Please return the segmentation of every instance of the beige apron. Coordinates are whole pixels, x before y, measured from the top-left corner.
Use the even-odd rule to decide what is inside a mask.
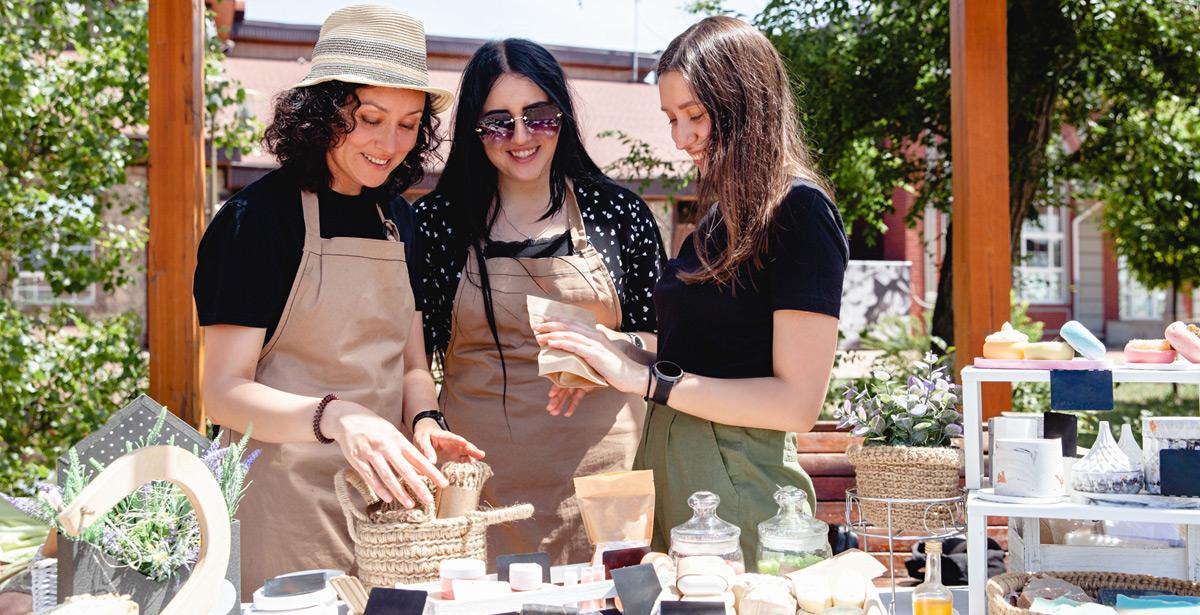
[[[317,195],[305,191],[302,196],[305,231],[303,255],[277,329],[260,354],[255,381],[291,393],[318,398],[330,393],[370,408],[408,434],[403,418],[403,352],[416,310],[405,259],[405,248],[392,221],[384,219],[388,240],[343,237],[321,238]],[[247,477],[252,482],[236,516],[241,522],[241,564],[243,600],[249,599],[265,579],[287,572],[318,568],[333,568],[351,572],[355,562],[345,519],[333,492],[333,475],[347,464],[337,444],[299,443],[273,444],[252,440],[248,448],[263,451]],[[225,431],[224,442],[242,437],[240,433]]]
[[[571,221],[572,256],[544,258],[491,258],[487,264],[497,330],[507,369],[507,413],[502,403],[504,384],[499,354],[486,319],[475,248],[470,248],[454,302],[451,339],[445,357],[445,381],[439,403],[452,429],[483,449],[496,474],[484,487],[483,500],[497,507],[525,501],[535,506],[534,519],[490,528],[488,544],[489,555],[548,551],[554,564],[587,562],[592,554],[581,519],[572,481],[573,477],[631,469],[646,408],[641,396],[621,393],[610,386],[587,393],[571,417],[549,415],[546,410],[550,381],[538,376],[538,344],[529,323],[525,295],[535,295],[592,310],[598,323],[617,330],[622,316],[615,286],[600,254],[589,244],[577,204],[572,196],[563,204]]]

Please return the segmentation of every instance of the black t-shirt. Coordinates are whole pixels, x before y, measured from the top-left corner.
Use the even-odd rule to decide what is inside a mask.
[[[778,208],[761,270],[748,263],[739,268],[737,290],[710,282],[687,284],[676,277],[679,271],[698,271],[700,264],[691,235],[683,242],[678,257],[667,262],[654,294],[658,321],[658,359],[673,361],[689,373],[718,378],[745,378],[773,376],[773,314],[775,310],[801,310],[839,317],[844,274],[848,260],[848,244],[841,217],[833,203],[818,188],[798,180]],[[713,229],[709,244],[714,255],[726,245],[727,237],[723,224],[713,224],[717,211],[715,205],[697,227],[696,234]]]
[[[265,341],[270,340],[283,311],[302,257],[305,229],[299,184],[286,170],[278,169],[267,174],[230,198],[222,207],[207,228],[199,246],[193,291],[200,325],[227,324],[267,329]],[[348,196],[324,189],[318,192],[321,234],[322,238],[349,237],[385,240],[386,232],[375,205],[376,199],[366,190],[363,195]],[[417,310],[423,309],[417,251],[411,206],[400,196],[389,203],[380,203],[381,210],[396,224],[405,247],[407,265]]]

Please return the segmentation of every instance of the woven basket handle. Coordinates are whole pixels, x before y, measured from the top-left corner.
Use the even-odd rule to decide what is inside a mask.
[[[533,516],[534,508],[531,504],[520,504],[503,508],[478,511],[467,515],[475,522],[490,526],[496,524],[505,523],[527,519]]]
[[[369,522],[367,515],[352,502],[346,487],[347,483],[354,488],[369,505],[374,503],[380,499],[365,483],[357,471],[353,471],[349,468],[343,468],[337,472],[334,478],[335,493],[346,520],[349,533],[354,542],[358,542],[355,519],[364,523]]]

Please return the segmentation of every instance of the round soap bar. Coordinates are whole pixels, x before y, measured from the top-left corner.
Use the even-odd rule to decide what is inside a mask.
[[[1024,355],[1026,360],[1070,360],[1074,358],[1074,349],[1068,344],[1064,342],[1055,342],[1042,342],[1030,343],[1025,346]]]
[[[1123,351],[1126,361],[1132,363],[1157,364],[1168,364],[1174,362],[1177,354],[1164,339],[1150,340],[1141,340],[1135,339],[1128,342]]]
[[[1105,358],[1106,350],[1104,344],[1083,325],[1077,321],[1071,320],[1064,324],[1058,334],[1081,355],[1088,359],[1099,360]]]
[[[1166,328],[1165,337],[1172,347],[1189,362],[1200,363],[1200,328],[1195,325],[1188,325],[1182,322],[1174,322]]]

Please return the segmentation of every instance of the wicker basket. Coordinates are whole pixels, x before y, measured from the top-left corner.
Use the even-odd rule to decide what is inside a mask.
[[[534,508],[528,504],[474,512],[458,517],[436,519],[432,505],[416,512],[406,521],[394,516],[369,515],[352,502],[346,485],[353,487],[370,506],[380,499],[368,488],[357,473],[343,469],[335,477],[335,492],[345,515],[350,536],[353,541],[360,579],[368,589],[433,581],[439,577],[439,563],[447,559],[468,558],[487,560],[486,532],[489,525],[531,518]]]
[[[32,608],[35,613],[54,608],[57,603],[58,560],[54,558],[44,558],[40,546],[34,560],[30,565]]]
[[[1097,598],[1100,589],[1132,589],[1169,591],[1182,596],[1200,596],[1200,583],[1183,580],[1152,576],[1102,572],[1050,572],[1048,573],[1008,573],[992,577],[987,584],[985,593],[991,615],[1033,615],[1032,611],[1010,605],[1005,598],[1008,594],[1021,591],[1029,581],[1044,576],[1057,578],[1080,587],[1092,598]]]
[[[867,446],[855,444],[847,448],[847,457],[855,469],[858,496],[865,498],[914,499],[952,498],[961,495],[960,470],[965,462],[962,449],[946,447]],[[918,504],[891,504],[892,529],[924,531],[944,527],[954,522],[954,511],[950,506]],[[882,528],[888,527],[888,503],[863,499],[860,503],[863,516],[869,524]]]

